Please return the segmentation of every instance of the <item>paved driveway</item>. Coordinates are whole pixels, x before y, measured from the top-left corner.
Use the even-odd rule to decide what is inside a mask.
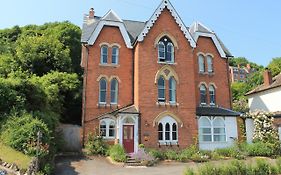
[[[133,168],[128,167],[124,167],[120,165],[113,165],[109,163],[107,159],[102,157],[94,157],[88,158],[76,156],[61,156],[56,159],[56,165],[55,174],[58,175],[115,175],[182,175],[187,166],[197,166],[193,163],[177,163],[173,162],[167,163],[161,163],[154,167],[142,168],[133,167]]]

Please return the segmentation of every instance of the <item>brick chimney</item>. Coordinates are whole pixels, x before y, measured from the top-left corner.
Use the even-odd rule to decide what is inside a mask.
[[[94,8],[90,8],[89,13],[89,19],[93,19],[95,14]]]
[[[272,83],[272,76],[271,71],[266,68],[263,74],[264,81],[264,85],[266,86],[270,86]]]

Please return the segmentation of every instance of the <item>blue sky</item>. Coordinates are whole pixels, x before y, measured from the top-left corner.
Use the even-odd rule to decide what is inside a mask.
[[[254,62],[265,66],[270,62],[273,57],[281,57],[281,12],[280,14],[281,1],[277,0],[258,0],[254,1],[238,0],[233,1],[225,0],[170,0],[185,23],[188,27],[194,21],[200,21],[208,27],[215,31],[235,57],[243,56]],[[11,27],[15,25],[42,24],[46,22],[63,21],[67,20],[79,26],[82,26],[83,14],[88,12],[90,7],[94,7],[96,15],[103,16],[109,9],[113,9],[121,18],[126,19],[139,20],[143,21],[148,20],[156,8],[159,4],[161,0],[73,0],[13,0],[15,1],[2,0],[0,8],[0,29]]]

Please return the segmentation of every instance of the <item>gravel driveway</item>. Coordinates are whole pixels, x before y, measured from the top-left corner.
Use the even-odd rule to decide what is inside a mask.
[[[56,165],[55,174],[58,175],[115,175],[182,175],[187,166],[197,166],[193,163],[181,163],[171,162],[167,163],[163,162],[154,167],[141,168],[135,167],[124,167],[120,165],[112,165],[106,158],[100,157],[95,157],[87,158],[79,156],[61,156],[56,158]]]

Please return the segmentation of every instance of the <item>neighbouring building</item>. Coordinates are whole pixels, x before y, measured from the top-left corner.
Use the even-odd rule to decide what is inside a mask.
[[[274,124],[278,129],[280,139],[281,137],[281,103],[279,102],[281,99],[281,74],[278,75],[274,77],[272,77],[271,73],[269,70],[265,70],[263,74],[264,79],[264,83],[246,94],[248,101],[250,112],[261,111],[269,112],[273,113],[274,117]],[[254,129],[253,123],[252,119],[246,119],[246,126],[247,138],[248,142],[252,142],[253,131]]]
[[[147,147],[160,149],[177,148],[181,149],[198,142],[201,149],[212,149],[229,146],[238,137],[237,118],[240,114],[231,110],[231,97],[228,66],[228,59],[231,55],[216,34],[201,23],[195,21],[189,28],[185,25],[169,0],[163,0],[154,12],[149,20],[144,22],[121,19],[112,9],[102,17],[94,16],[94,9],[90,10],[89,14],[85,15],[82,33],[82,58],[81,65],[84,70],[83,115],[83,140],[90,133],[100,134],[109,144],[122,144],[127,152],[137,152],[139,144],[143,144]]]
[[[246,67],[240,67],[240,65],[238,65],[238,67],[233,66],[229,66],[229,75],[230,75],[229,77],[231,82],[245,82],[246,80],[249,76],[250,75],[257,70],[253,69],[255,68],[251,68],[250,64],[247,64]]]

